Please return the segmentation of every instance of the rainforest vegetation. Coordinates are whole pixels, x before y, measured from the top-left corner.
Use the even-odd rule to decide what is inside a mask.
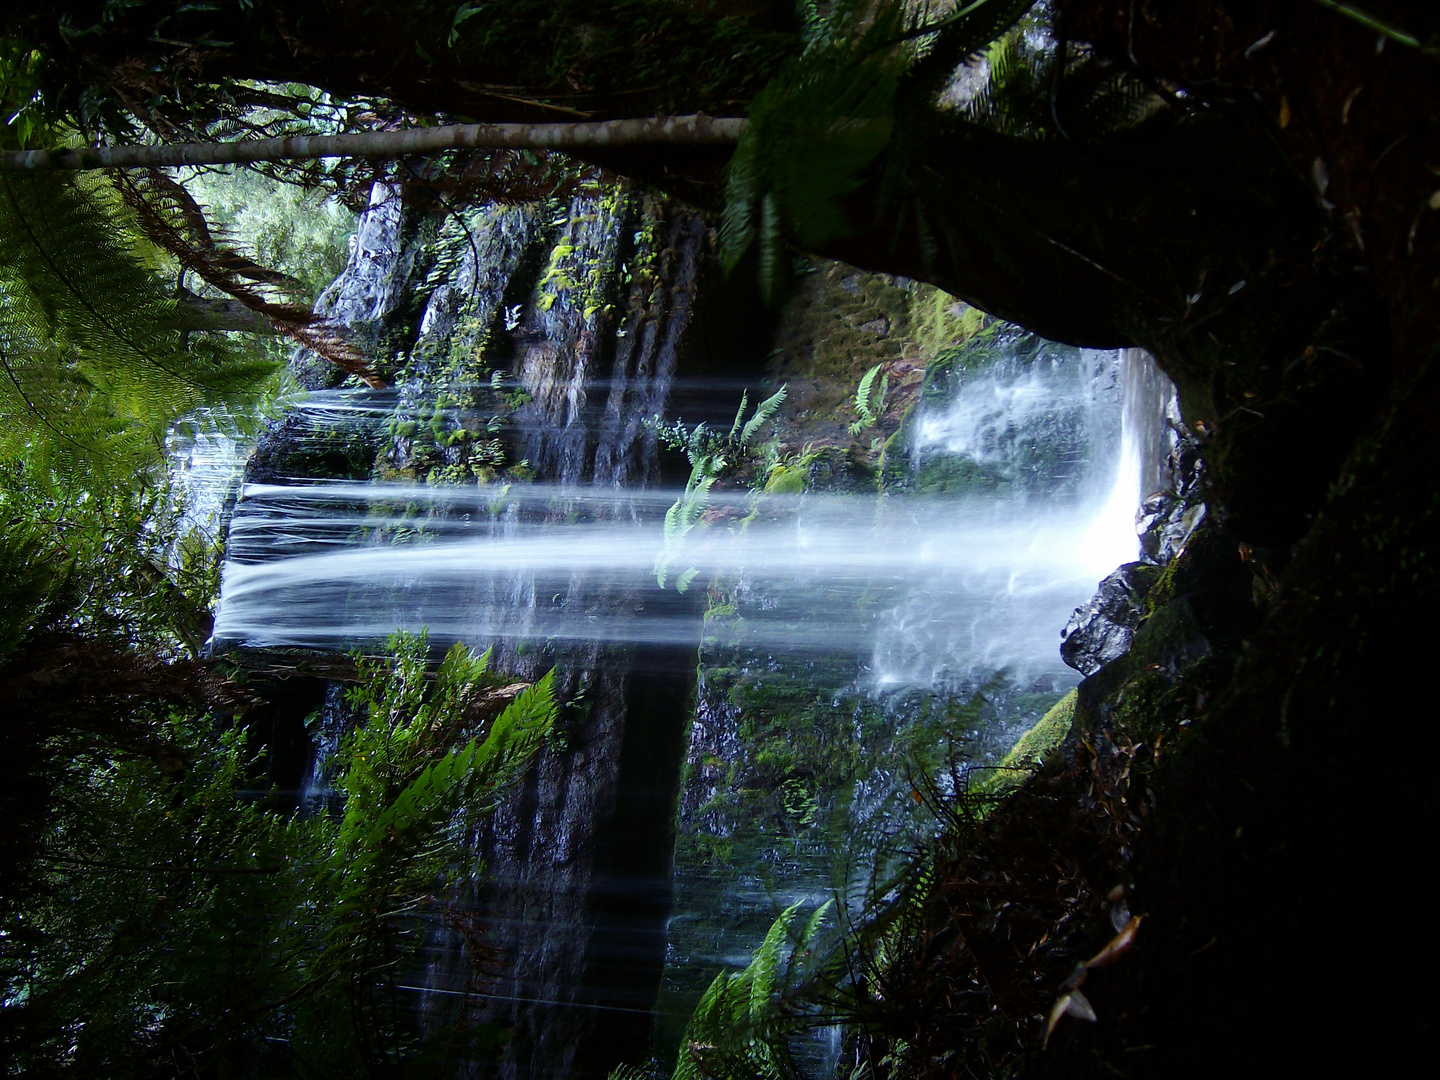
[[[1128,654],[1083,681],[1019,776],[964,792],[930,792],[946,825],[892,904],[839,935],[786,909],[750,967],[716,981],[696,1012],[676,1076],[788,1076],[790,1035],[820,1022],[847,1025],[858,1077],[1398,1073],[1425,1050],[1423,977],[1435,937],[1421,871],[1434,842],[1428,698],[1440,531],[1440,9],[1419,0],[442,0],[397,4],[354,0],[11,0],[0,14],[0,693],[0,1063],[13,1075],[136,1076],[399,1075],[485,1052],[504,1032],[454,1021],[419,1032],[390,1013],[386,986],[410,977],[439,886],[461,864],[462,838],[576,708],[547,676],[512,682],[464,644],[440,656],[414,636],[351,659],[350,728],[331,749],[332,807],[306,815],[277,795],[267,725],[287,704],[283,679],[207,654],[222,539],[187,530],[165,459],[178,428],[256,429],[294,394],[293,346],[357,385],[388,386],[394,357],[313,310],[377,181],[461,223],[468,207],[526,205],[609,184],[704,215],[719,264],[775,308],[815,257],[935,286],[971,307],[1074,347],[1144,347],[1171,378],[1203,464],[1206,524],[1143,599],[1147,621]],[[455,124],[569,125],[696,114],[748,120],[732,139],[441,150],[424,156],[265,160],[239,169],[27,169],[21,151],[421,130]],[[700,520],[722,448],[739,456],[780,404],[773,396],[723,441],[679,424],[669,435],[696,469],[672,532]],[[852,436],[877,439],[891,384],[867,361],[843,403]],[[660,578],[693,579],[668,532]],[[1422,973],[1395,977],[1397,952]]]

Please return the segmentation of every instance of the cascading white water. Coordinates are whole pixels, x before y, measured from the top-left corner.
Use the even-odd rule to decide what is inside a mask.
[[[921,414],[916,449],[1011,463],[1027,448],[1057,492],[1022,475],[1007,487],[955,497],[767,496],[757,505],[748,494],[715,495],[706,510],[712,526],[692,531],[676,559],[677,572],[693,567],[697,582],[742,581],[753,594],[789,597],[782,610],[751,612],[742,631],[749,645],[774,651],[872,653],[877,684],[925,685],[958,668],[1062,672],[1055,646],[1055,631],[1111,568],[1136,556],[1135,512],[1155,467],[1162,409],[1152,362],[1141,353],[1085,353],[1077,364],[1051,360],[991,368],[944,409]],[[639,617],[592,598],[630,592],[657,596],[652,570],[665,545],[663,518],[677,491],[543,485],[467,487],[325,481],[245,485],[232,523],[215,639],[245,645],[339,647],[382,639],[394,630],[427,628],[434,640],[659,644],[688,638],[696,614],[690,605],[653,603]],[[370,415],[364,395],[353,393],[307,406],[308,423]],[[1113,454],[1111,462],[1083,460],[1096,450]],[[867,616],[855,602],[870,596]]]
[[[1147,353],[1139,349],[1129,349],[1120,351],[1120,375],[1123,391],[1121,452],[1113,486],[1084,541],[1095,566],[1103,572],[1136,558],[1139,546],[1134,528],[1136,513],[1143,499],[1159,487],[1161,466],[1170,448],[1168,422],[1175,414],[1174,389]]]
[[[176,430],[166,444],[172,488],[181,507],[181,518],[177,525],[177,533],[199,532],[211,541],[218,539],[226,505],[237,494],[244,465],[250,449],[248,440],[229,428],[225,417],[204,413],[190,417],[185,430]]]
[[[576,668],[679,643],[694,657],[707,584],[736,599],[738,613],[712,612],[706,634],[758,671],[772,670],[775,657],[850,656],[862,674],[843,694],[966,697],[992,672],[1007,670],[1014,693],[1055,699],[1077,677],[1058,660],[1056,632],[1106,573],[1138,551],[1134,523],[1160,413],[1139,354],[1070,351],[1001,358],[920,405],[914,417],[913,478],[898,495],[713,495],[702,526],[668,549],[663,520],[678,491],[619,486],[623,477],[645,477],[645,401],[663,401],[663,384],[612,378],[611,395],[638,395],[634,407],[608,409],[593,466],[584,462],[588,443],[572,425],[524,418],[534,454],[570,482],[451,486],[324,480],[292,475],[284,451],[252,466],[231,521],[215,638],[218,645],[344,647],[377,642],[396,629],[427,629],[434,641],[500,646],[522,665],[535,657],[577,657]],[[588,873],[578,856],[610,789],[605,770],[583,759],[599,742],[571,754],[546,752],[538,766],[534,798],[501,809],[488,847],[489,933],[515,964],[514,980],[492,989],[488,1008],[561,1056],[578,1036],[552,1013],[595,992],[580,989],[588,939]],[[316,394],[288,420],[290,439],[311,463],[333,446],[340,477],[352,443],[374,457],[377,430],[395,411],[395,396],[345,390]],[[699,950],[680,927],[707,927],[703,880],[678,875],[669,964],[694,973],[754,947],[744,919]],[[720,883],[727,906],[766,915],[775,896],[821,896],[831,882],[823,853],[801,854],[795,840],[790,865],[765,887],[745,870],[740,881]],[[886,765],[851,788],[851,820],[883,807],[898,782]],[[419,982],[444,994],[463,984],[464,966],[441,949]],[[615,699],[596,732],[616,727],[628,693],[621,668],[586,687]],[[661,552],[671,555],[670,589],[659,589],[653,572]],[[942,491],[927,486],[935,469],[966,482]],[[673,580],[693,567],[691,593],[678,597]],[[564,416],[580,416],[570,391],[557,397]]]
[[[440,491],[425,486],[333,484],[247,486],[233,527],[216,638],[253,645],[333,646],[382,638],[393,630],[427,627],[435,640],[487,641],[519,633],[544,640],[661,643],[675,639],[674,619],[694,622],[692,613],[643,618],[566,607],[578,583],[592,589],[653,590],[653,567],[664,546],[662,516],[677,492],[576,491],[543,487],[501,493]],[[800,650],[864,649],[874,632],[855,618],[834,622],[837,611],[867,589],[897,598],[923,591],[953,608],[952,620],[986,609],[1006,644],[993,645],[994,659],[1028,661],[1053,650],[1052,630],[1104,569],[1073,543],[1092,526],[1085,508],[1023,514],[1000,507],[918,499],[878,513],[873,496],[771,496],[763,502],[765,517],[732,532],[718,526],[690,538],[679,559],[703,581],[741,574],[754,590],[799,590],[815,611],[801,626],[753,618],[747,638],[760,647]],[[519,627],[508,605],[482,602],[476,586],[521,575],[548,601]],[[710,513],[735,520],[751,509],[746,496],[712,499]],[[1028,619],[1025,603],[1043,603],[1055,618]],[[282,558],[257,557],[257,549],[286,552]]]

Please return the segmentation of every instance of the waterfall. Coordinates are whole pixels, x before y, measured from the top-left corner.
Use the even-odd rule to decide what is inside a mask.
[[[935,827],[916,813],[911,777],[933,769],[940,783],[993,760],[1077,681],[1077,674],[1060,661],[1055,633],[1116,563],[1135,558],[1140,494],[1159,477],[1156,463],[1169,448],[1161,422],[1167,386],[1139,351],[1072,350],[1010,333],[983,357],[984,362],[933,373],[901,439],[890,452],[904,455],[887,484],[898,493],[878,501],[874,497],[802,497],[793,506],[763,504],[778,524],[728,550],[731,612],[710,620],[683,801],[670,960],[662,996],[662,1040],[677,1041],[689,1009],[705,985],[694,973],[744,961],[767,928],[777,906],[839,894],[858,911],[877,880],[886,880],[895,851],[914,850],[911,830]],[[806,1045],[806,1056],[821,1071],[830,1059],[823,1033]],[[775,778],[792,758],[804,766],[800,779]],[[949,755],[959,753],[961,773],[947,774]],[[823,749],[837,744],[848,748],[843,759]],[[799,758],[796,747],[817,746],[808,758]],[[814,566],[809,580],[793,568]],[[775,542],[788,529],[789,547]]]
[[[1173,385],[1159,370],[1153,359],[1142,350],[1133,348],[1120,351],[1119,366],[1123,395],[1121,451],[1112,489],[1084,542],[1092,557],[1093,565],[1104,572],[1135,559],[1140,551],[1134,522],[1143,499],[1161,488],[1163,468],[1173,447],[1173,431],[1167,420],[1178,419]]]
[[[907,627],[944,635],[928,647],[931,663],[958,657],[978,665],[1060,670],[1053,633],[1103,575],[1138,552],[1135,517],[1143,495],[1158,482],[1164,451],[1165,382],[1143,352],[1127,350],[1014,368],[999,364],[919,423],[915,451],[989,463],[1022,461],[1023,474],[1002,488],[884,502],[865,495],[768,496],[762,514],[741,531],[705,530],[687,545],[682,558],[701,580],[737,576],[752,591],[804,599],[800,620],[755,612],[744,630],[752,646],[789,651],[868,651],[875,641],[876,622],[840,614],[858,592],[873,591],[896,597],[879,619],[893,631],[875,656],[878,681],[934,685],[936,671],[903,675],[890,659]],[[653,567],[664,546],[663,518],[677,491],[621,487],[616,477],[653,467],[654,436],[644,424],[674,366],[661,350],[657,378],[616,371],[592,465],[549,484],[459,488],[335,480],[246,485],[230,534],[231,549],[216,637],[255,646],[339,647],[382,639],[395,629],[427,629],[435,640],[663,645],[685,635],[695,616],[681,605],[642,616],[591,602],[606,590],[637,595],[653,588]],[[529,446],[560,463],[562,439],[576,440],[576,388],[554,391],[550,398],[563,420],[551,429],[532,422]],[[342,398],[315,397],[301,416],[363,418],[383,409],[353,391]],[[733,493],[711,497],[708,514],[723,523],[749,513],[750,495]],[[615,403],[629,395],[628,416]]]
[[[229,512],[238,493],[244,468],[251,449],[250,442],[240,431],[231,416],[224,412],[206,409],[187,417],[170,433],[165,446],[171,492],[181,513],[175,527],[178,534],[199,533],[209,544],[220,540],[225,532]]]
[[[320,305],[363,326],[414,326],[394,390],[318,389],[259,440],[232,513],[215,648],[339,650],[378,643],[395,630],[427,630],[433,643],[494,646],[500,666],[524,679],[559,666],[561,700],[585,702],[563,745],[549,746],[471,843],[485,870],[450,897],[449,925],[430,927],[425,969],[406,976],[423,1024],[435,1031],[457,1018],[501,1024],[512,1033],[496,1076],[597,1074],[647,1051],[657,984],[663,986],[662,1027],[694,1003],[694,980],[718,960],[742,960],[774,898],[826,896],[837,857],[814,825],[827,807],[856,821],[885,818],[901,778],[886,753],[949,716],[982,687],[990,697],[969,752],[992,754],[1076,681],[1056,653],[1055,632],[1107,571],[1136,555],[1135,511],[1157,472],[1165,431],[1163,382],[1143,353],[1067,349],[1004,330],[984,363],[935,376],[883,469],[889,494],[715,492],[678,552],[665,535],[665,515],[680,493],[662,485],[655,427],[680,384],[707,229],[700,216],[637,197],[581,193],[548,225],[532,208],[488,208],[428,267],[404,238],[417,229],[394,191],[373,200],[346,271]],[[736,771],[768,769],[742,731],[774,680],[800,679],[827,739],[853,740],[856,775],[833,789],[783,778],[788,855],[761,836],[767,885],[750,866],[725,879],[704,876],[694,852],[748,834],[725,803]],[[656,585],[655,563],[663,551],[697,583],[687,594]],[[332,687],[323,725],[329,739],[344,720]],[[475,970],[475,942],[501,958],[490,973]],[[419,290],[425,302],[406,315],[406,296]]]

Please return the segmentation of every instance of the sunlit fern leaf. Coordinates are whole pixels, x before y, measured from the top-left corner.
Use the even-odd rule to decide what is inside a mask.
[[[342,931],[333,947],[344,950],[364,925],[388,917],[375,911],[375,898],[384,898],[394,913],[428,893],[438,869],[433,855],[445,846],[434,841],[461,810],[472,817],[492,810],[497,791],[514,780],[540,746],[556,715],[552,671],[523,691],[491,723],[483,738],[473,736],[460,750],[433,745],[428,733],[463,711],[468,694],[487,674],[489,653],[477,655],[457,642],[431,678],[427,638],[423,635],[394,635],[386,645],[393,655],[382,660],[356,657],[363,683],[350,698],[367,710],[363,723],[347,737],[336,757],[348,765],[336,785],[346,796],[344,815],[334,831],[334,916]]]
[[[186,337],[173,328],[175,301],[166,295],[166,282],[134,255],[135,231],[103,180],[57,177],[7,176],[0,179],[0,406],[5,421],[0,431],[0,455],[42,459],[63,472],[94,477],[130,474],[159,460],[165,432],[178,416],[200,407],[253,400],[274,370],[274,364],[246,356],[215,334]]]
[[[772,420],[787,397],[788,391],[787,387],[782,385],[776,392],[757,406],[754,416],[745,424],[740,434],[740,443],[749,445],[761,428]]]
[[[881,372],[883,365],[877,364],[866,372],[859,382],[854,400],[854,405],[859,418],[849,425],[849,433],[853,436],[878,423],[884,407],[884,401],[888,387],[888,375],[883,377],[877,394],[875,386],[876,376]]]
[[[742,392],[742,398],[730,430],[728,437],[732,440],[736,438],[741,429],[745,413],[748,407],[748,389]]]

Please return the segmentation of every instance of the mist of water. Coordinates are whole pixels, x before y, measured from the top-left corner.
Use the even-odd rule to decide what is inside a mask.
[[[777,598],[728,628],[752,647],[786,652],[835,651],[871,656],[879,685],[930,683],[957,667],[1063,672],[1055,645],[1059,627],[1106,573],[1138,552],[1133,518],[1157,454],[1153,367],[1143,354],[1085,353],[1079,362],[999,366],[962,390],[951,406],[922,414],[918,447],[1010,462],[1043,436],[1056,446],[1044,465],[1060,479],[1048,496],[1023,476],[1006,490],[958,497],[716,494],[672,562],[668,591],[656,587],[655,564],[665,547],[664,512],[681,494],[674,490],[531,484],[458,488],[335,481],[245,485],[231,526],[216,640],[254,646],[343,647],[425,627],[434,641],[661,644],[690,638],[712,585]],[[346,398],[312,406],[315,417],[366,414],[367,404]],[[675,577],[695,570],[687,595],[675,592]]]

